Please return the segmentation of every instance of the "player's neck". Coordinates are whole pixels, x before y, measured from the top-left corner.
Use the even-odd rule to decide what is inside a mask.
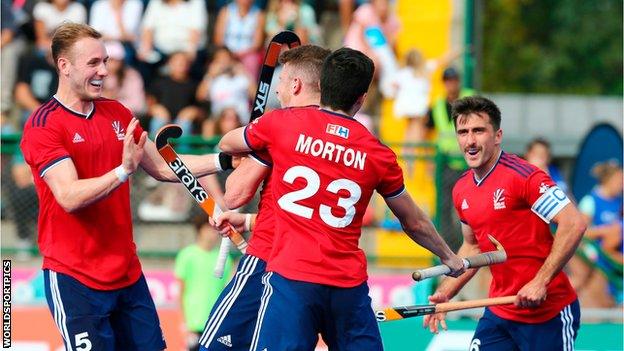
[[[292,98],[290,105],[292,107],[298,107],[311,106],[316,105],[317,107],[320,103],[320,95],[316,94],[310,94],[312,95],[303,96],[299,95]]]
[[[93,106],[93,100],[83,100],[68,87],[61,84],[59,84],[59,88],[54,96],[63,106],[81,114],[88,114],[92,110]]]
[[[322,106],[320,107],[324,110],[338,114],[345,115],[351,117],[353,117],[354,113],[352,113],[349,111],[340,110],[332,109],[331,107],[327,106]]]
[[[502,153],[502,149],[498,148],[492,155],[488,161],[481,166],[473,169],[474,174],[477,181],[483,180],[493,169],[496,165]]]

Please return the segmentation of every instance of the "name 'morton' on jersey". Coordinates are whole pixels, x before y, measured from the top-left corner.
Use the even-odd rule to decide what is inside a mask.
[[[309,154],[313,156],[322,158],[336,163],[341,162],[348,167],[351,167],[355,169],[364,170],[367,153],[363,152],[346,147],[342,145],[319,139],[315,139],[300,133],[295,147],[295,151],[305,154]]]

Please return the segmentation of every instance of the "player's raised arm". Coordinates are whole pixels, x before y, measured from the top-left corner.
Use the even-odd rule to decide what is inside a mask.
[[[252,199],[261,183],[271,173],[271,168],[267,165],[262,164],[257,160],[250,157],[242,158],[240,165],[230,174],[226,180],[224,199],[227,208],[238,208],[246,204]]]
[[[59,205],[67,212],[72,212],[89,205],[105,197],[128,179],[129,175],[135,171],[143,155],[144,146],[147,138],[147,133],[143,132],[138,142],[134,140],[133,133],[138,124],[138,120],[132,119],[129,125],[124,140],[122,164],[101,176],[79,180],[77,171],[73,161],[69,157],[60,161],[43,172],[42,177],[48,185]],[[36,134],[31,137],[37,138]]]
[[[219,143],[218,148],[224,152],[232,155],[237,154],[241,154],[246,153],[252,150],[246,141],[245,136],[245,127],[240,127],[225,134],[222,138]]]
[[[399,220],[403,229],[412,240],[439,256],[443,263],[450,267],[452,271],[449,275],[453,276],[457,276],[463,273],[464,267],[460,258],[454,254],[439,234],[426,214],[416,205],[411,197],[406,191],[395,197],[385,198],[386,203]]]

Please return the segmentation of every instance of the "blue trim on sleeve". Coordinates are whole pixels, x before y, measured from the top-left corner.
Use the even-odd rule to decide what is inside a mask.
[[[267,167],[271,167],[273,166],[271,162],[267,161],[260,157],[257,153],[253,152],[252,152],[248,155],[258,162]]]
[[[43,178],[46,172],[60,162],[66,159],[70,158],[70,156],[69,155],[65,155],[51,161],[41,168],[40,172],[39,173],[40,177]]]
[[[390,199],[398,196],[402,194],[406,189],[404,185],[402,185],[399,189],[395,191],[388,194],[382,194],[382,197],[385,199]]]

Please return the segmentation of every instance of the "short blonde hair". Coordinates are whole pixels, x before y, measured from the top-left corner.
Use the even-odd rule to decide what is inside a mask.
[[[98,39],[102,38],[101,33],[86,24],[72,23],[64,23],[55,30],[52,40],[51,49],[55,66],[56,66],[60,55],[67,53],[76,42],[83,38],[91,38]]]

